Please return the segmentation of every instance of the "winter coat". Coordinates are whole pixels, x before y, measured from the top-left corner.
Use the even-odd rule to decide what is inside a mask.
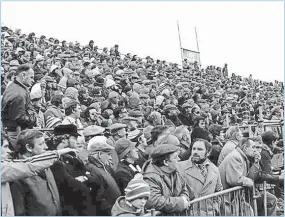
[[[186,185],[185,181],[182,176],[178,171],[173,172],[170,177],[158,167],[151,163],[145,166],[143,173],[144,180],[149,184],[150,188],[150,197],[146,205],[147,208],[153,208],[157,211],[160,211],[166,214],[173,213],[181,213],[185,210],[184,206],[184,202],[182,196],[189,198],[189,192]]]
[[[122,194],[124,194],[124,190],[127,186],[130,181],[134,178],[135,174],[139,172],[136,167],[136,165],[129,164],[129,163],[123,160],[119,162],[116,172],[115,178],[120,190]]]
[[[233,151],[236,147],[238,143],[237,141],[233,140],[229,140],[229,142],[228,140],[222,149],[218,158],[218,162],[217,166],[219,166],[227,155]]]
[[[114,205],[116,200],[121,194],[116,182],[112,175],[103,164],[96,159],[92,157],[89,156],[88,160],[90,161],[86,164],[86,168],[90,173],[90,178],[89,176],[88,186],[91,187],[92,206],[96,206],[96,215],[100,215],[103,216],[107,215],[111,215],[111,210],[113,205]]]
[[[34,176],[28,178],[13,182],[11,185],[11,190],[15,211],[15,215],[20,216],[46,216],[50,215],[52,216],[61,215],[61,209],[59,196],[58,189],[56,185],[54,177],[50,169],[48,168]]]
[[[2,216],[15,216],[14,209],[13,200],[11,195],[10,182],[36,175],[39,172],[46,168],[50,167],[54,162],[58,160],[58,154],[55,152],[46,152],[46,153],[29,158],[24,160],[4,161],[1,162],[1,179],[2,205],[1,203],[2,209]]]
[[[206,162],[204,162],[207,166],[207,173],[206,180],[201,173],[199,168],[194,164],[192,162],[190,158],[189,160],[185,161],[179,162],[179,168],[188,186],[194,191],[195,197],[195,198],[199,198],[223,190],[223,187],[221,182],[220,175],[218,168],[211,162],[207,159]],[[219,211],[218,205],[216,201],[216,199],[213,200],[215,201],[208,200],[205,202],[207,203],[203,202],[199,205],[201,205],[201,213],[196,212],[199,210],[195,210],[196,207],[194,207],[194,213],[195,211],[197,215],[206,215],[207,212],[209,216],[210,215],[213,215],[214,210],[215,211]]]
[[[81,182],[75,179],[76,177],[80,176],[84,176],[86,172],[83,163],[77,159],[67,155],[65,155],[62,160],[55,163],[51,168],[54,175],[55,179],[59,192],[60,199],[62,207],[62,216],[77,216],[92,215],[91,198],[90,191],[84,182]]]
[[[142,216],[144,214],[143,210],[140,209],[138,210],[134,207],[127,204],[124,196],[120,196],[116,201],[116,202],[113,207],[111,212],[112,214],[112,216]]]
[[[250,180],[246,176],[248,175],[249,165],[249,160],[241,149],[237,147],[237,148],[227,155],[223,161],[218,168],[219,168],[221,179],[224,189],[226,189],[237,186],[242,186],[249,182]]]

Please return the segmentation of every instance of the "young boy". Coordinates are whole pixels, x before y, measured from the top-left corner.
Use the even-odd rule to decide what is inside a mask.
[[[122,196],[117,199],[111,211],[113,217],[114,216],[138,216],[147,215],[144,208],[147,201],[150,195],[150,188],[148,184],[141,178],[133,178],[128,184],[125,190],[125,196]]]

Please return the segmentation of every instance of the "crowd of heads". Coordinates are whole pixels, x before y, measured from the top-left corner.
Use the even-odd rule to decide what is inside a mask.
[[[257,126],[265,120],[283,120],[283,82],[264,82],[252,77],[242,77],[234,73],[230,73],[226,63],[223,67],[211,66],[203,68],[197,62],[191,63],[184,59],[182,66],[149,57],[143,58],[129,53],[125,55],[121,54],[118,45],[100,50],[91,39],[86,47],[77,42],[60,41],[56,38],[43,36],[36,37],[35,33],[25,34],[19,29],[15,30],[2,26],[1,45],[2,52],[1,63],[1,78],[2,95],[15,80],[26,87],[31,103],[27,116],[18,122],[21,128],[17,138],[10,147],[18,157],[24,155],[28,157],[41,154],[48,150],[56,150],[68,147],[78,149],[82,154],[78,156],[87,169],[90,163],[103,165],[104,170],[109,172],[117,183],[120,194],[125,195],[125,201],[113,201],[112,213],[116,212],[116,206],[126,206],[130,203],[138,209],[142,209],[151,193],[149,186],[142,178],[136,178],[135,174],[149,170],[148,163],[168,173],[172,173],[177,170],[177,162],[191,158],[195,164],[201,164],[208,158],[216,165],[223,145],[229,140],[238,141],[238,146],[249,158],[254,157],[256,152],[254,144],[266,144],[270,146],[278,139],[282,139],[282,132],[260,134]],[[254,138],[244,138],[246,134],[240,130],[239,125],[255,125],[253,129]],[[3,131],[8,131],[8,135],[2,132],[2,152],[10,138],[6,120],[2,120]],[[122,163],[127,162],[131,170],[126,175]],[[112,212],[109,207],[107,213]],[[130,178],[125,181],[128,174]],[[2,101],[6,99],[3,95]]]

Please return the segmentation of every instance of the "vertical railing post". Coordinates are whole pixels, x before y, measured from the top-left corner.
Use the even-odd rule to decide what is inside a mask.
[[[257,199],[255,194],[256,190],[255,189],[255,185],[253,185],[252,192],[253,203],[254,211],[254,216],[258,216],[257,209],[257,203],[256,199]]]
[[[266,181],[264,181],[263,184],[264,199],[264,216],[267,216],[267,201],[266,188],[266,184],[267,186]]]

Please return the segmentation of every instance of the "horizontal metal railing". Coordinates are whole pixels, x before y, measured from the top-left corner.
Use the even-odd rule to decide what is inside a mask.
[[[218,192],[205,196],[200,197],[190,201],[190,208],[180,213],[170,213],[156,212],[156,215],[186,216],[217,216],[215,215],[224,216],[250,216],[257,215],[256,199],[256,196],[254,195],[255,189],[253,188],[247,188],[240,186],[235,187]]]

